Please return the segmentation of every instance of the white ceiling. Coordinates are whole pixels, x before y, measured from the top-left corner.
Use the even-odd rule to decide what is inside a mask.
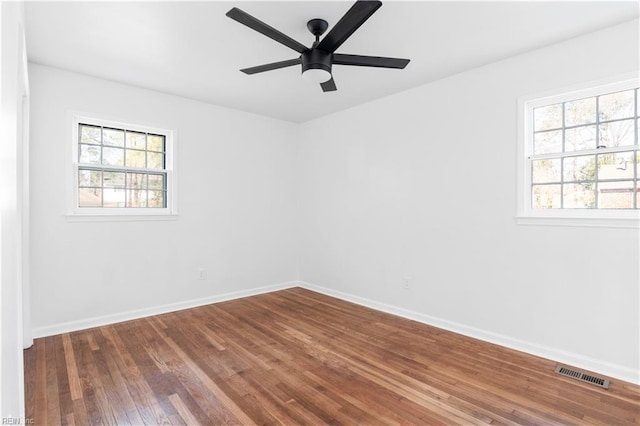
[[[587,2],[410,2],[388,1],[337,50],[342,53],[409,58],[410,62],[405,70],[336,66],[332,70],[339,91],[324,94],[318,85],[302,80],[298,66],[248,76],[238,69],[298,57],[298,53],[226,17],[225,13],[235,5],[306,45],[310,45],[314,39],[305,26],[310,18],[323,18],[329,22],[329,30],[350,7],[352,1],[236,2],[29,2],[25,3],[27,50],[30,61],[154,90],[294,122],[302,122],[414,87],[472,68],[638,17],[638,2]]]

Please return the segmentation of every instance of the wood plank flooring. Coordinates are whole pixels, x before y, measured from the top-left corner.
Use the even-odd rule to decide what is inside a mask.
[[[390,315],[299,288],[296,288],[77,332],[37,339],[33,347],[25,351],[27,417],[37,425],[140,424],[242,424],[287,424],[404,425],[408,424],[579,425],[640,425],[640,387],[613,379],[608,391],[555,375],[553,362]]]

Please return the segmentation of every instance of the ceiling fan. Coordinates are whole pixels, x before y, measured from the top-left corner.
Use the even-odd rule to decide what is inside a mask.
[[[296,51],[301,54],[298,58],[266,64],[239,70],[247,74],[254,74],[302,64],[302,78],[319,83],[324,92],[336,91],[337,88],[332,76],[332,65],[343,65],[404,69],[410,60],[406,59],[334,53],[382,4],[380,1],[358,0],[346,13],[321,41],[320,37],[328,29],[328,22],[322,19],[312,19],[307,22],[307,28],[315,37],[315,42],[309,48],[279,31],[238,8],[233,8],[226,13],[228,17]]]

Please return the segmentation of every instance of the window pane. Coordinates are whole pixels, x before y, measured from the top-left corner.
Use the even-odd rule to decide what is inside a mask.
[[[600,121],[604,121],[623,118],[634,117],[634,90],[628,90],[626,91],[604,95],[599,97],[599,103]]]
[[[620,153],[616,153],[602,154],[597,156],[598,170],[598,180],[615,179],[633,179],[634,175],[633,152],[622,152]]]
[[[595,179],[595,155],[591,155],[585,156],[564,158],[563,161],[564,177],[563,181],[570,181],[593,180]]]
[[[131,167],[141,168],[145,168],[145,151],[132,150],[126,149],[126,166]]]
[[[535,209],[623,209],[640,208],[638,185],[640,181],[640,153],[637,149],[640,142],[640,88],[636,87],[632,89],[612,89],[621,91],[610,93],[576,95],[571,99],[562,95],[562,102],[533,108],[528,118],[529,136],[527,154],[527,163],[530,167],[530,186],[531,206]]]
[[[532,185],[532,207],[535,209],[542,209],[561,208],[561,185],[557,184],[558,185]]]
[[[116,166],[120,166],[124,165],[124,149],[107,147],[105,146],[103,149],[103,155],[102,164],[107,165]]]
[[[147,155],[147,168],[152,169],[164,169],[165,165],[164,164],[164,154],[160,153],[148,152]]]
[[[629,146],[634,144],[634,120],[624,120],[622,121],[618,121],[607,123],[600,125],[600,141],[598,145],[608,147]]]
[[[126,134],[126,147],[129,148],[141,149],[142,150],[146,149],[146,134],[137,132],[129,132],[129,130]]]
[[[596,125],[591,126],[583,126],[565,130],[565,151],[570,152],[591,149],[596,149]]]
[[[78,169],[78,185],[81,187],[102,187],[102,171]]]
[[[91,144],[101,144],[101,128],[96,126],[80,125],[80,143]]]
[[[127,173],[127,189],[147,189],[147,175],[140,173]]]
[[[104,187],[119,188],[125,188],[125,172],[106,172],[105,170],[103,180],[104,178]]]
[[[164,191],[148,191],[148,207],[155,208],[164,208],[165,206],[165,195]]]
[[[544,159],[542,160],[536,160],[532,161],[532,182],[536,183],[561,182],[561,166],[560,159]]]
[[[115,129],[105,128],[103,130],[103,144],[113,146],[124,147],[124,131]]]
[[[571,126],[594,123],[596,122],[596,97],[567,102],[565,104],[565,126]]]
[[[164,175],[158,175],[152,174],[154,175],[148,175],[148,188],[151,189],[165,190],[164,179]]]
[[[166,169],[168,142],[167,136],[160,133],[151,134],[134,129],[128,130],[116,123],[102,122],[98,124],[77,123],[78,138],[77,143],[77,180],[76,187],[78,198],[78,205],[82,207],[109,208],[167,208],[168,174]]]
[[[154,135],[147,135],[147,149],[151,151],[164,152],[165,150],[165,138],[164,136]]]
[[[554,153],[558,153],[562,151],[562,130],[555,130],[551,131],[539,132],[534,134],[534,153],[537,154]]]
[[[79,162],[85,164],[100,164],[101,147],[93,145],[87,145],[81,144],[79,152]]]
[[[534,110],[534,131],[553,129],[562,127],[562,103],[548,106],[536,108]]]
[[[619,209],[624,208],[633,208],[633,201],[634,181],[619,181],[617,182],[602,182],[598,184],[598,208],[615,208]]]
[[[126,207],[147,207],[147,190],[127,190],[127,202]]]
[[[115,208],[121,208],[126,207],[125,202],[125,191],[123,187],[117,188],[106,188],[106,186],[103,190],[104,198],[104,207]]]
[[[102,190],[98,188],[79,188],[78,193],[78,202],[79,207],[102,207]]]
[[[578,184],[563,184],[563,208],[595,208],[595,194],[594,183],[580,183]]]

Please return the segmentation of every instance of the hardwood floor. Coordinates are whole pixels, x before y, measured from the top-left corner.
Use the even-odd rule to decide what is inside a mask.
[[[204,424],[365,424],[481,424],[640,425],[640,387],[613,379],[608,391],[556,375],[554,362],[469,338],[302,289],[296,288],[72,333],[37,339],[33,347],[25,351],[27,417],[37,425],[76,424]]]

